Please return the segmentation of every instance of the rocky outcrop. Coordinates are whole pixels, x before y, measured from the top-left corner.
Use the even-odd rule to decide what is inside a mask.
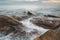
[[[46,17],[45,16],[43,17],[37,18],[33,18],[29,21],[38,26],[39,26],[49,29],[55,29],[59,27],[60,25],[60,18]]]
[[[15,20],[17,19],[9,16],[0,15],[0,31],[6,33],[4,34],[8,34],[17,30],[20,31],[18,30],[22,31],[20,30],[25,26],[21,25],[23,24],[21,23],[17,20]]]
[[[12,16],[13,18],[19,21],[21,21],[29,18],[29,16]]]
[[[11,23],[7,21],[9,21],[9,17],[7,16],[0,15],[0,33],[5,35],[9,35],[8,34],[15,31],[15,28],[10,24]]]
[[[52,20],[52,17],[49,17],[49,18],[48,17],[32,18],[32,19],[29,19],[29,17],[28,16],[21,16],[20,18],[19,16],[4,16],[4,15],[0,15],[0,32],[2,32],[3,33],[4,31],[5,35],[8,35],[8,34],[13,32],[15,34],[17,33],[17,35],[15,35],[20,37],[28,37],[33,39],[36,38],[35,40],[44,40],[44,39],[49,40],[51,37],[52,36],[52,38],[54,40],[55,37],[54,36],[58,36],[57,34],[59,34],[59,31],[56,30],[50,30],[43,35],[41,36],[40,34],[40,31],[39,31],[41,29],[37,30],[37,26],[39,29],[41,26],[42,28],[46,28],[46,29],[56,29],[57,27],[59,27],[60,21],[59,20],[55,20],[60,18],[55,18],[55,17],[53,18],[54,20]],[[28,27],[26,27],[26,25],[24,25],[24,22],[28,24]],[[33,29],[29,27],[31,27],[30,25],[33,25],[34,24],[34,26]],[[39,38],[36,38],[36,37],[39,37]],[[57,33],[55,33],[57,31]],[[53,33],[55,34],[53,35]],[[49,39],[48,37],[50,37]],[[56,39],[58,39],[57,37]],[[23,24],[22,21],[23,21]],[[49,19],[49,18],[51,18]],[[25,20],[25,19],[27,19]],[[33,23],[31,24],[31,23]],[[35,25],[37,25],[35,26]],[[53,32],[51,33],[51,32]],[[47,36],[49,36],[47,37]],[[30,14],[29,14],[30,15]],[[28,20],[29,19],[29,20]],[[28,23],[29,23],[29,24]],[[36,27],[36,28],[35,27]],[[34,29],[35,28],[35,29]],[[50,36],[51,35],[51,36]],[[53,36],[52,35],[53,35]],[[40,36],[40,37],[39,36]],[[45,37],[46,36],[46,37]],[[46,38],[47,38],[47,39]]]
[[[50,30],[48,31],[43,35],[38,38],[34,39],[37,40],[60,40],[60,30]]]
[[[28,10],[27,15],[30,16],[35,15],[29,11]]]
[[[46,17],[51,17],[56,18],[60,18],[60,17],[52,15],[43,15]]]
[[[52,30],[47,31],[46,33],[39,37],[34,40],[60,40],[60,29],[58,30],[56,30],[57,29],[58,29],[56,25],[56,23],[60,22],[58,19],[54,20],[54,17],[55,18],[59,18],[60,20],[60,17],[55,16],[51,15],[45,15],[45,17],[52,17],[53,19],[53,21],[54,21],[56,22],[52,24],[55,24],[53,25],[52,25],[54,28],[54,25],[56,26],[56,29],[55,30]],[[40,26],[39,24],[41,22],[42,23],[39,18],[39,22],[36,20],[38,19],[33,19],[38,22],[38,23],[35,25]],[[50,29],[50,26],[50,25],[45,27],[45,28],[49,27]],[[59,27],[60,25],[60,24],[58,25]],[[48,21],[48,23],[49,23],[49,22]],[[52,21],[52,20],[51,20],[51,21]]]
[[[10,34],[11,33],[12,33],[16,36],[25,37],[23,36],[28,37],[34,39],[35,38],[40,35],[40,34],[38,30],[27,27],[26,28],[24,24],[23,26],[23,22],[22,24],[17,18],[19,17],[6,16],[2,15],[0,15],[0,32],[4,32],[5,34],[5,36]],[[18,33],[17,34],[17,35],[14,34]]]

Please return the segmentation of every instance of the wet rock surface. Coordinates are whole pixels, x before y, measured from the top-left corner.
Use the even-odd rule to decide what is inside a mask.
[[[29,16],[11,16],[14,18],[19,21],[21,21],[29,18]]]
[[[6,16],[0,15],[0,33],[5,35],[5,36],[9,34],[10,33],[15,31],[15,28],[12,26],[10,26],[12,25],[8,23],[7,19],[5,20],[4,18],[9,18]]]
[[[59,17],[53,16],[51,15],[40,17],[40,14],[35,15],[32,12],[29,11],[26,13],[26,12],[20,12],[20,11],[17,11],[15,10],[15,11],[11,11],[9,10],[9,11],[4,11],[4,12],[1,12],[1,14],[0,14],[0,31],[2,33],[2,38],[0,38],[1,40],[34,40],[35,38],[39,37],[38,40],[40,40],[40,39],[43,40],[45,36],[49,35],[49,33],[51,33],[50,35],[52,36],[53,35],[53,37],[58,39],[60,38],[54,37],[55,35],[58,36],[57,34],[59,34],[59,31],[57,32],[57,34],[55,33],[57,31],[49,30],[49,31],[48,30],[46,31],[45,29],[55,29],[60,26],[59,25],[60,23],[59,23],[59,20],[56,20],[57,19],[51,20],[51,19],[47,19],[48,17],[58,18],[59,19]],[[45,38],[45,39],[49,40],[50,38]],[[44,34],[45,36],[42,35]],[[23,21],[23,23],[21,21]],[[40,27],[42,27],[42,29]],[[53,35],[53,33],[55,34]],[[40,33],[43,33],[43,34]],[[5,14],[4,13],[5,12]],[[23,15],[21,16],[21,15]],[[38,16],[39,15],[39,17]],[[24,25],[24,24],[26,24]],[[43,28],[45,28],[43,29]],[[6,35],[4,36],[4,35]],[[40,18],[39,17],[40,17]],[[40,28],[40,29],[39,29]],[[48,32],[47,32],[48,31]],[[46,32],[46,33],[45,32]],[[52,32],[52,33],[51,33]],[[45,33],[45,34],[44,34]],[[46,35],[45,34],[46,34]],[[42,36],[42,37],[41,36]],[[40,37],[41,37],[41,38]]]
[[[35,18],[33,18],[29,21],[38,26],[41,26],[48,29],[55,29],[59,27],[60,23],[60,21],[57,19],[60,19],[60,18],[56,19],[53,19],[56,17],[47,17],[43,16],[45,17]]]
[[[35,39],[36,40],[60,40],[60,30],[50,30],[48,31],[43,35]]]
[[[10,33],[11,35],[16,36],[16,37],[22,37],[23,38],[23,37],[26,37],[26,38],[28,37],[33,39],[36,38],[37,35],[41,35],[39,34],[39,31],[36,30],[35,29],[32,29],[24,26],[23,23],[20,22],[21,20],[20,20],[21,18],[17,16],[5,16],[5,15],[0,15],[0,31],[2,35],[1,37],[4,37],[10,34]],[[32,30],[29,33],[28,30]],[[22,17],[24,19],[24,17]],[[13,34],[11,34],[12,32]],[[4,39],[4,38],[1,38]],[[4,35],[6,35],[4,36]],[[23,40],[21,39],[21,40]],[[33,38],[32,37],[33,37]],[[6,38],[5,38],[6,39]]]
[[[3,34],[8,35],[13,32],[14,34],[14,31],[18,30],[19,32],[19,30],[22,31],[21,28],[22,30],[23,26],[22,23],[19,23],[17,19],[15,18],[13,18],[9,16],[0,15],[0,29],[1,33],[5,33]],[[22,28],[19,27],[21,27],[22,25]]]
[[[59,16],[49,15],[43,15],[46,17],[51,17],[56,18],[60,18]]]

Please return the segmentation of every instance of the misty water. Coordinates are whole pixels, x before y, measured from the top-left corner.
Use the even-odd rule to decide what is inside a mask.
[[[9,15],[9,16],[12,16],[15,15],[15,16],[27,16],[27,11],[29,11],[32,12],[35,16],[30,17],[29,19],[25,20],[22,21],[22,23],[26,26],[31,28],[33,29],[33,28],[36,28],[36,29],[40,30],[41,33],[43,34],[48,31],[42,28],[39,29],[39,28],[35,27],[36,25],[34,25],[33,24],[29,22],[29,20],[30,18],[33,18],[33,17],[39,17],[44,15],[47,15],[50,14],[50,15],[56,15],[56,16],[60,16],[60,8],[59,9],[60,5],[57,5],[57,4],[56,5],[54,4],[54,5],[49,5],[49,4],[47,4],[45,5],[45,4],[44,5],[38,5],[38,8],[35,9],[34,7],[35,10],[30,10],[28,5],[28,9],[25,9],[25,8],[20,8],[20,6],[15,6],[15,9],[14,6],[12,6],[10,7],[10,6],[6,6],[4,7],[2,6],[0,7],[0,15]],[[17,36],[15,37],[14,34],[12,33],[6,36],[0,37],[0,40],[32,40],[31,38],[28,37],[18,37]],[[25,11],[26,13],[23,12]],[[32,28],[32,27],[34,27]]]

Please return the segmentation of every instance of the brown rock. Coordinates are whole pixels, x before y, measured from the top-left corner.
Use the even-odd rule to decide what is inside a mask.
[[[12,17],[8,16],[0,15],[0,31],[5,32],[7,34],[15,31],[16,30],[22,31],[20,29],[25,26],[21,25],[23,24],[21,23],[17,20]]]
[[[51,15],[43,15],[46,17],[51,17],[56,18],[60,18],[59,16]]]
[[[38,38],[34,39],[37,40],[60,40],[60,30],[50,30],[48,31],[43,35]]]
[[[6,21],[8,20],[4,20],[5,16],[4,15],[4,19],[1,15],[0,18],[0,30],[1,32],[5,32],[6,34],[6,35],[16,30],[15,29],[14,27],[9,25],[8,27],[9,22],[8,24]]]
[[[19,16],[21,17],[17,16],[12,16],[13,18],[19,21],[20,21],[30,18],[27,16]]]
[[[60,25],[60,18],[56,18],[48,17],[43,17],[41,18],[34,18],[30,20],[32,23],[38,26],[41,26],[48,29],[55,29],[59,27]]]
[[[22,19],[21,17],[17,16],[11,16],[14,18],[19,21],[23,20]]]

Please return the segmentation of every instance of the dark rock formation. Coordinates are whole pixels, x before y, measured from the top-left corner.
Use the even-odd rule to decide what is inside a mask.
[[[17,31],[21,31],[24,26],[23,27],[22,23],[19,22],[19,21],[12,17],[8,16],[0,15],[0,31],[5,33],[8,34],[17,30]]]
[[[35,16],[32,12],[28,11],[27,14],[29,17],[34,16]]]
[[[10,16],[8,16],[0,15],[0,31],[6,33],[5,35],[7,35],[11,33],[12,31],[14,34],[19,33],[15,36],[19,36],[22,37],[20,36],[24,37],[22,36],[28,37],[32,37],[33,35],[33,38],[36,34],[36,36],[39,35],[38,31],[34,30],[35,29],[31,29],[27,27],[26,27],[20,22],[15,18],[14,18]],[[33,30],[30,32],[25,32],[29,30]]]
[[[18,17],[18,16],[4,16],[4,15],[0,15],[0,32],[2,32],[3,33],[4,31],[5,35],[8,35],[9,33],[13,32],[14,34],[19,33],[16,36],[20,36],[21,37],[21,36],[25,36],[26,37],[27,34],[27,37],[32,37],[33,38],[35,36],[37,37],[37,34],[39,36],[40,34],[38,30],[30,29],[29,28],[25,27],[25,25],[22,24],[20,21],[25,20],[26,18],[29,18],[27,16]],[[42,18],[34,18],[29,21],[38,26],[40,26],[44,28],[47,28],[47,29],[55,29],[60,26],[59,24],[60,24],[60,21],[53,18],[54,20],[47,19],[47,17],[42,17]],[[53,39],[55,38],[58,39],[58,38],[55,37],[54,36],[58,36],[57,34],[60,32],[55,33],[56,31],[52,31],[52,30],[48,31],[47,33],[38,38],[38,40],[39,40],[41,39],[44,40],[44,37],[46,40],[49,40],[51,37],[53,35],[53,38],[52,39]],[[27,30],[33,30],[31,32],[27,32]],[[50,38],[47,38],[47,34]],[[52,34],[55,33],[54,35]],[[51,33],[51,34],[48,33]],[[37,39],[34,39],[37,40]],[[31,15],[29,14],[29,15]],[[44,36],[44,35],[46,35]],[[52,35],[50,36],[50,35]],[[58,18],[59,19],[59,18]],[[52,33],[51,32],[52,32]],[[45,37],[46,36],[46,37]],[[47,39],[46,38],[47,38]]]
[[[52,15],[44,15],[45,17],[49,17],[60,18],[60,17]]]
[[[15,31],[15,28],[13,26],[9,26],[12,25],[8,22],[9,18],[10,17],[6,16],[0,15],[0,33],[7,35],[10,33]],[[8,20],[7,21],[7,19],[8,19]]]
[[[43,17],[41,18],[34,18],[30,20],[32,23],[38,26],[39,26],[49,29],[55,29],[59,27],[60,25],[60,18],[56,18],[48,17]]]

